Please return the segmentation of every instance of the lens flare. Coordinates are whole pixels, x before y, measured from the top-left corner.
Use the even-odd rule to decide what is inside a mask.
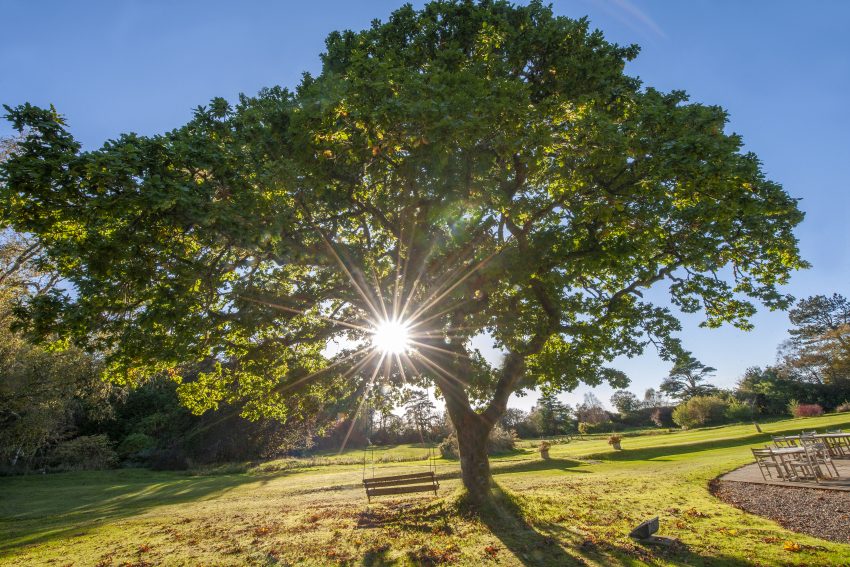
[[[409,327],[401,321],[391,320],[386,320],[378,324],[372,332],[372,344],[375,349],[384,354],[401,354],[407,352],[410,347]]]

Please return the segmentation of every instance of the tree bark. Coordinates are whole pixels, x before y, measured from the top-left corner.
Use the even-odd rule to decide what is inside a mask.
[[[475,503],[483,503],[489,500],[491,495],[490,489],[491,477],[487,448],[487,442],[494,423],[472,409],[465,384],[456,376],[441,372],[435,374],[435,382],[443,395],[448,413],[457,436],[462,481],[471,501]],[[460,376],[470,375],[462,372],[463,362],[456,360],[450,367]]]
[[[507,400],[514,387],[524,370],[524,360],[521,356],[511,355],[506,358],[499,381],[496,386],[493,399],[486,409],[480,413],[472,409],[465,383],[456,376],[469,376],[472,370],[464,367],[465,359],[461,357],[443,361],[447,366],[457,372],[449,373],[440,367],[432,368],[443,370],[435,373],[435,383],[442,393],[457,437],[462,481],[472,503],[482,504],[490,500],[492,479],[487,448],[489,435],[497,422],[505,412]]]
[[[490,499],[491,474],[487,450],[487,442],[492,427],[476,413],[470,409],[466,410],[461,408],[451,409],[451,404],[446,404],[456,432],[461,470],[461,479],[468,492],[471,502],[482,503]]]

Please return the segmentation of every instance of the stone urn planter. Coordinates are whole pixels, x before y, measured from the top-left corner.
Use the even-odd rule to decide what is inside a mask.
[[[539,447],[539,451],[542,459],[549,459],[549,451],[551,447],[550,443],[544,440]]]
[[[612,446],[613,449],[618,450],[622,450],[621,443],[622,439],[621,436],[615,434],[608,437],[608,444]]]

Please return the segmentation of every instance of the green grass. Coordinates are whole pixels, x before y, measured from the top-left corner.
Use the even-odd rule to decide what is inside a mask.
[[[850,413],[816,418],[778,421],[763,425],[761,435],[750,425],[626,436],[621,452],[612,451],[602,436],[553,445],[548,462],[538,458],[534,441],[523,442],[519,451],[493,460],[498,506],[476,516],[458,496],[457,462],[439,460],[440,497],[417,496],[366,503],[361,486],[363,452],[355,450],[218,470],[213,474],[189,474],[126,470],[0,478],[0,563],[15,565],[284,565],[288,564],[407,565],[448,563],[472,565],[643,565],[847,565],[850,547],[790,532],[768,520],[744,513],[711,497],[707,484],[719,474],[751,461],[749,448],[767,443],[771,435],[815,428],[850,427]],[[417,444],[376,451],[376,469],[379,474],[423,470],[429,449]],[[658,549],[637,544],[627,537],[628,530],[641,520],[660,515],[662,535],[679,539],[682,544]],[[802,545],[800,552],[784,551],[785,540]]]

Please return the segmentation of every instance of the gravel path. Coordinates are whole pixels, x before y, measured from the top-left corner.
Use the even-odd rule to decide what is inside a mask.
[[[711,486],[712,493],[721,500],[745,511],[772,519],[788,529],[824,539],[844,543],[850,542],[850,492],[790,487],[774,486],[741,482],[715,480]]]

